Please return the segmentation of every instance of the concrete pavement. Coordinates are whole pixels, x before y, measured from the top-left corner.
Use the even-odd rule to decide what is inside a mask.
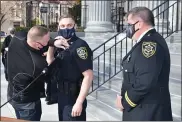
[[[51,105],[47,105],[44,98],[42,100],[41,98],[42,106],[42,112],[41,121],[59,121],[58,118],[58,113],[57,104]],[[6,82],[3,69],[3,65],[1,63],[1,97],[0,95],[1,99],[1,105],[7,101],[7,96],[6,98],[7,92],[7,80]],[[1,116],[16,118],[16,116],[13,108],[9,103],[7,104],[3,107],[1,109]],[[93,117],[91,113],[87,112],[87,121],[96,121],[97,119]]]

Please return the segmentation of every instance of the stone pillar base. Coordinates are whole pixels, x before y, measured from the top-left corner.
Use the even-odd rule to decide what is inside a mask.
[[[96,39],[96,40],[94,40],[92,41],[97,41],[97,39],[100,39],[101,39],[104,41],[108,40],[110,38],[116,34],[117,33],[111,32],[85,32],[85,37],[90,38]],[[103,39],[104,39],[105,40],[103,40]]]
[[[110,32],[114,32],[113,28],[113,24],[110,22],[103,22],[93,21],[89,21],[87,24],[87,28],[84,30],[87,34],[87,32],[96,33],[103,33]]]

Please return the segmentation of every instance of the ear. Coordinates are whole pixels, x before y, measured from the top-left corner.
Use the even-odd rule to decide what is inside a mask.
[[[144,23],[142,20],[138,20],[140,21],[136,24],[138,24],[138,28],[141,29],[143,27]]]

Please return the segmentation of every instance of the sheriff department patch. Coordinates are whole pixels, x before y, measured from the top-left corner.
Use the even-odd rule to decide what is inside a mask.
[[[156,51],[156,46],[158,45],[154,42],[143,42],[142,45],[142,52],[145,57],[148,58],[154,55]]]
[[[86,47],[81,47],[77,49],[77,53],[80,58],[85,60],[86,58],[87,60],[88,54]]]

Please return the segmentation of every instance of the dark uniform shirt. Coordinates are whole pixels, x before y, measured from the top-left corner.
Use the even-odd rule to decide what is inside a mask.
[[[71,84],[75,84],[76,85],[80,84],[83,78],[83,77],[82,73],[87,70],[91,69],[92,71],[92,52],[90,48],[87,43],[83,40],[75,36],[67,43],[71,44],[69,48],[65,50],[59,49],[57,50],[58,54],[57,58],[56,59],[55,64],[57,64],[57,66],[53,65],[52,66],[50,65],[49,71],[53,70],[52,74],[54,74],[53,77],[57,77],[58,87],[59,85],[58,90],[67,90],[69,89],[65,87],[71,87]],[[56,76],[55,74],[55,70],[59,71],[59,72]],[[79,88],[75,91],[79,92]],[[69,86],[66,86],[67,82]],[[61,88],[64,87],[66,88]],[[67,91],[62,91],[65,92]]]
[[[169,89],[169,83],[170,61],[170,56],[168,47],[163,37],[153,29],[146,34],[144,36],[131,50],[123,59],[122,66],[123,64],[123,74],[124,80],[123,82],[121,96],[122,94],[122,102],[124,109],[123,120],[172,120],[171,109],[171,103]],[[143,105],[150,105],[147,107]]]
[[[61,73],[63,77],[62,77],[64,81],[68,81],[73,82],[78,81],[81,76],[82,78],[82,73],[87,70],[90,69],[92,70],[92,52],[87,43],[84,41],[78,38],[79,37],[75,37],[71,39],[69,43],[70,43],[70,45],[69,49],[67,49],[61,52],[63,57],[62,56],[61,65],[61,69],[65,70]]]

